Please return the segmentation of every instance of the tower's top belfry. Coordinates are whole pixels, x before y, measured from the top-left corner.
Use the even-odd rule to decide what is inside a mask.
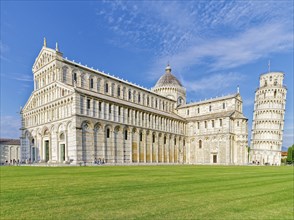
[[[260,75],[259,87],[262,88],[262,87],[279,86],[283,86],[284,75],[286,75],[282,72],[268,72]]]

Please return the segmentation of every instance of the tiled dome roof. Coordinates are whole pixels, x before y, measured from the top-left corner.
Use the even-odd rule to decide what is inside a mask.
[[[166,70],[165,74],[161,76],[159,80],[157,82],[154,88],[164,87],[173,86],[171,87],[178,86],[182,87],[182,85],[178,79],[171,73],[171,67],[168,65],[165,70]]]

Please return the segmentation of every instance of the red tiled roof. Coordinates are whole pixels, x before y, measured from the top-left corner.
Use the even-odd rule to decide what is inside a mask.
[[[0,144],[3,145],[20,145],[20,139],[10,139],[0,138]]]
[[[281,152],[281,156],[287,156],[287,153],[289,152]]]

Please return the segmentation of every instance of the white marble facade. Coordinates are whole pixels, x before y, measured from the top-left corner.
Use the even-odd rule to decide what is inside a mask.
[[[260,75],[260,84],[258,88],[255,93],[255,98],[253,118],[251,142],[250,147],[250,162],[255,164],[259,164],[280,165],[281,161],[281,152],[283,132],[287,88],[283,85],[284,73],[280,72],[270,72]]]
[[[169,65],[162,76],[151,90],[147,89],[64,58],[62,53],[55,49],[49,49],[45,43],[33,66],[34,84],[34,90],[21,112],[22,116],[22,126],[21,149],[22,161],[30,158],[36,162],[77,164],[82,163],[91,163],[96,160],[103,160],[107,163],[117,164],[130,163],[151,163],[206,164],[247,164],[247,140],[248,136],[247,121],[242,112],[242,100],[239,93],[195,103],[186,104],[186,90],[173,74]]]

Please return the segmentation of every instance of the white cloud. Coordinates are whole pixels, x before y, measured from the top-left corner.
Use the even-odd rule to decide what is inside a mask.
[[[196,81],[187,80],[187,81],[183,79],[181,80],[183,84],[186,88],[188,90],[191,92],[201,92],[209,90],[212,91],[222,90],[222,89],[230,87],[233,84],[235,84],[237,88],[237,82],[245,78],[244,76],[237,73],[229,72],[231,73],[219,73],[208,76],[201,78]]]
[[[29,76],[24,74],[14,73],[4,73],[6,74],[1,74],[1,77],[8,78],[6,79],[11,79],[19,81],[28,82],[32,82],[33,80],[32,74],[31,76]]]
[[[1,40],[0,43],[0,59],[5,61],[9,61],[9,60],[5,55],[9,50],[9,49],[8,45],[4,44]]]
[[[146,74],[153,82],[162,74],[162,70],[169,61],[176,73],[184,74],[190,69],[199,65],[205,66],[207,75],[212,81],[214,76],[227,87],[235,85],[238,80],[233,74],[231,80],[224,74],[225,80],[220,78],[224,75],[215,72],[229,70],[255,61],[263,57],[267,57],[271,54],[290,51],[293,47],[293,3],[285,1],[281,2],[251,1],[202,1],[196,2],[186,1],[182,2],[178,1],[142,1],[138,2],[106,1],[103,10],[97,9],[97,16],[101,16],[108,24],[109,28],[116,34],[114,38],[109,40],[112,44],[129,49],[137,48],[148,50],[154,55]],[[201,86],[198,80],[192,83],[195,78],[182,74],[182,80],[187,87],[188,91],[208,91],[204,88],[216,90],[218,86],[212,88],[208,86]]]
[[[275,53],[290,50],[293,46],[293,34],[288,32],[282,24],[271,24],[252,28],[236,37],[213,40],[213,39],[200,42],[172,56],[163,56],[159,58],[156,58],[156,61],[149,72],[153,77],[157,78],[159,76],[153,74],[158,72],[157,70],[166,64],[166,60],[169,60],[172,65],[180,72],[190,66],[200,64],[206,60],[204,59],[209,59],[213,61],[207,64],[211,71],[228,69],[252,62],[271,53]]]

